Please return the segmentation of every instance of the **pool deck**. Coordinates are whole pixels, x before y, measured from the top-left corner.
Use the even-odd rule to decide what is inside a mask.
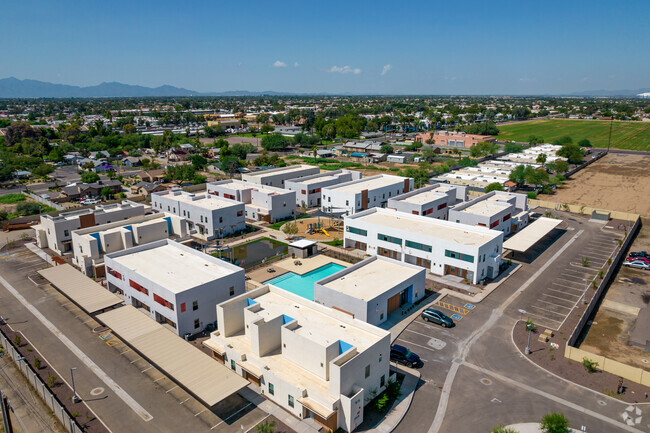
[[[290,257],[255,270],[246,274],[255,282],[261,283],[289,272],[302,275],[321,267],[331,263],[335,263],[345,267],[351,264],[337,259],[320,254],[313,256],[305,259],[294,259]],[[302,265],[297,265],[293,263],[297,260],[301,261]],[[267,268],[273,268],[276,272],[268,272]]]

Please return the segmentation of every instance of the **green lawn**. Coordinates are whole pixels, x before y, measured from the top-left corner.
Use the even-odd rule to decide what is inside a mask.
[[[610,125],[610,121],[582,120],[546,119],[498,126],[500,131],[497,139],[502,140],[511,140],[527,142],[530,135],[542,136],[545,142],[551,142],[555,139],[565,136],[570,136],[575,143],[584,138],[588,139],[594,147],[607,147]],[[611,147],[621,149],[650,151],[650,122],[627,122],[613,121]]]
[[[24,201],[26,197],[22,194],[18,193],[11,193],[4,195],[0,196],[0,203],[3,204],[13,204]]]

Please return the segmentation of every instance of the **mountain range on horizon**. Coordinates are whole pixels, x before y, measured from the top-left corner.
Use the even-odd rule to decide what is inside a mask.
[[[105,82],[92,86],[79,86],[60,84],[28,79],[21,80],[14,77],[0,79],[0,98],[99,98],[122,97],[180,97],[203,96],[270,96],[335,95],[335,93],[299,93],[268,91],[256,91],[238,90],[219,92],[200,92],[168,85],[153,87],[125,84],[117,82]],[[633,90],[599,90],[575,92],[563,95],[556,94],[536,95],[539,96],[564,96],[587,97],[633,97],[639,94],[650,92],[650,87]]]

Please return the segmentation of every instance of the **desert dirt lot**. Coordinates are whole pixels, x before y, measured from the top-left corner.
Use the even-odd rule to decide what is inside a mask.
[[[604,209],[635,213],[645,216],[650,216],[650,201],[648,197],[648,187],[650,179],[650,155],[613,154],[611,153],[579,172],[561,186],[554,196],[539,196],[543,200],[557,201],[559,203],[577,204]]]
[[[630,268],[622,266],[609,287],[580,348],[643,369],[650,370],[649,355],[646,351],[650,347],[646,341],[649,331],[646,327],[650,320],[650,271]],[[642,227],[629,251],[650,251],[650,219],[644,219]]]

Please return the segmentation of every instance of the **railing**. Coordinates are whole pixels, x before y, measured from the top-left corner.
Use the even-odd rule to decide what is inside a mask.
[[[35,194],[27,192],[24,192],[23,194],[39,202],[52,207],[57,210],[65,210],[66,208],[52,201]]]

